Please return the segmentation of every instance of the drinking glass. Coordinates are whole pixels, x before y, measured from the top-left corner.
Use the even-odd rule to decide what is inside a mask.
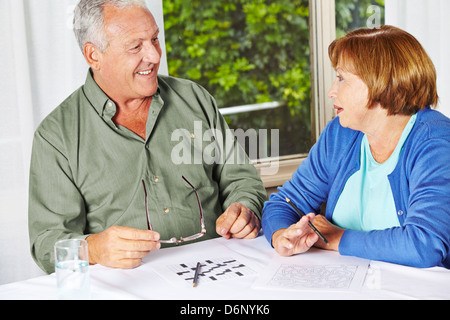
[[[88,250],[88,244],[86,240],[69,239],[59,241],[54,245],[55,257],[55,267],[57,283],[57,289],[58,299],[63,300],[85,300],[90,299],[89,257]]]

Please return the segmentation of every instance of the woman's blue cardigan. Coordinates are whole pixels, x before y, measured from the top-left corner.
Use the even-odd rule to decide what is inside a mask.
[[[341,254],[423,268],[437,266],[450,267],[450,120],[439,112],[427,108],[418,113],[416,123],[405,144],[396,167],[389,179],[395,202],[398,217],[401,227],[366,232],[351,230],[344,231],[338,249]],[[342,127],[337,118],[330,122],[310,152],[309,156],[299,167],[291,179],[278,189],[278,193],[272,194],[263,211],[262,224],[265,235],[270,244],[274,232],[298,222],[299,217],[285,201],[285,197],[289,198],[305,213],[319,213],[322,204],[326,202],[326,219],[331,220],[338,199],[349,177],[360,169],[360,152],[363,133]]]

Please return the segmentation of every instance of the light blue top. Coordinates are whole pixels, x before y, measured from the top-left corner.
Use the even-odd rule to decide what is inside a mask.
[[[400,226],[390,183],[388,177],[396,168],[403,146],[409,135],[415,123],[417,115],[413,115],[404,130],[396,148],[388,160],[381,164],[376,161],[372,154],[368,140],[367,135],[364,135],[361,144],[360,162],[361,166],[360,170],[353,174],[346,183],[343,191],[338,200],[332,219],[335,224],[345,229],[349,229],[361,231],[382,230]]]

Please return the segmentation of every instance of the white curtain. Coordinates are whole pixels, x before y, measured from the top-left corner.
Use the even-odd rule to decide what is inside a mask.
[[[0,0],[0,185],[0,284],[23,280],[43,274],[30,256],[27,218],[28,186],[29,164],[33,134],[38,124],[69,95],[84,83],[88,67],[75,40],[72,30],[73,9],[79,0]],[[153,13],[161,30],[161,39],[163,43],[163,61],[160,69],[162,73],[167,74],[167,63],[165,58],[162,7],[162,0],[147,0],[149,7]]]
[[[438,93],[440,97],[440,104],[438,109],[448,117],[450,117],[450,62],[449,58],[450,46],[450,21],[449,17],[450,11],[450,0],[386,0],[386,24],[394,25],[407,31],[416,37],[424,47],[433,61],[437,70],[438,78]]]

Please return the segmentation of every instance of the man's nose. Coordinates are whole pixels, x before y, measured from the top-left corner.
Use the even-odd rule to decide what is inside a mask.
[[[144,56],[143,58],[144,62],[150,63],[153,64],[157,64],[160,62],[161,56],[161,52],[156,46],[152,45],[147,45],[144,49]]]

